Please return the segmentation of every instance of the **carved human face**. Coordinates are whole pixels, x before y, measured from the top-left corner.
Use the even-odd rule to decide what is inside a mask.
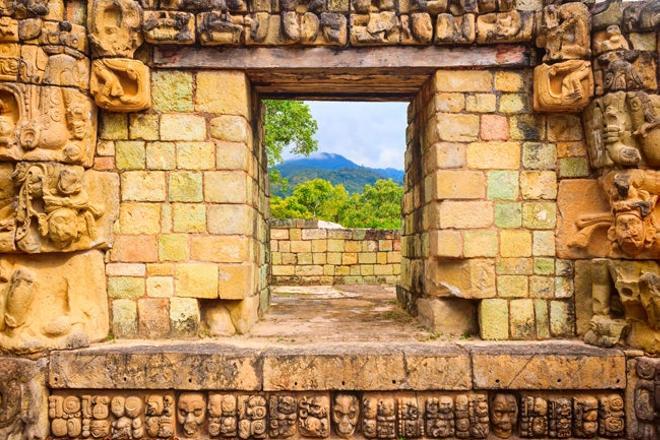
[[[178,401],[177,412],[177,421],[182,425],[185,436],[192,437],[196,435],[205,420],[206,412],[204,397],[201,393],[186,393],[181,395]]]
[[[48,238],[52,241],[54,245],[60,248],[63,248],[69,245],[78,238],[78,216],[75,210],[67,208],[61,208],[52,212],[48,219]]]
[[[156,416],[162,414],[164,406],[164,401],[163,396],[157,395],[149,395],[146,400],[146,415],[151,416]]]
[[[442,396],[439,401],[439,409],[441,413],[446,414],[450,413],[453,409],[453,401],[451,397],[447,396]]]
[[[358,421],[359,413],[359,401],[355,396],[343,394],[340,394],[335,397],[332,416],[336,432],[341,437],[351,437],[355,432]]]
[[[491,412],[491,419],[493,426],[493,431],[496,436],[500,438],[507,438],[511,437],[515,423],[516,423],[518,411],[517,401],[515,396],[507,394],[497,394],[493,400]]]
[[[40,168],[36,167],[32,167],[28,172],[25,184],[25,188],[28,194],[33,197],[41,197],[43,194],[43,172]]]
[[[616,240],[624,251],[628,253],[638,251],[644,247],[645,235],[644,223],[640,217],[632,213],[621,213],[616,216],[615,225]]]
[[[116,396],[112,398],[111,403],[111,411],[113,415],[117,418],[123,417],[125,413],[125,398],[121,396]]]

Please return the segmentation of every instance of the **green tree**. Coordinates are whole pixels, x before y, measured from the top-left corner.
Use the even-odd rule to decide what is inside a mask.
[[[339,213],[339,223],[346,227],[363,227],[381,229],[400,229],[402,225],[402,218],[401,205],[404,191],[402,187],[391,180],[386,180],[380,179],[372,185],[365,185],[363,192],[352,196],[348,202],[344,204]]]
[[[265,113],[264,122],[264,143],[267,153],[268,165],[272,166],[282,161],[283,153],[287,147],[293,154],[308,155],[318,149],[318,143],[314,136],[318,129],[317,121],[313,118],[309,105],[301,101],[283,100],[264,100]]]
[[[348,193],[342,185],[335,186],[331,183],[323,179],[313,179],[296,186],[290,196],[285,198],[275,197],[271,198],[271,213],[274,218],[293,218],[316,219],[337,222],[340,211],[349,199]]]

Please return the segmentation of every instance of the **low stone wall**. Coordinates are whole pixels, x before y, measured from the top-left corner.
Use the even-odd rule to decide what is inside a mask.
[[[276,284],[297,284],[301,285],[322,284],[397,284],[400,272],[400,232],[389,230],[357,229],[325,229],[317,221],[293,220],[275,220],[271,222],[271,239],[270,243],[272,267],[271,272],[271,283]]]

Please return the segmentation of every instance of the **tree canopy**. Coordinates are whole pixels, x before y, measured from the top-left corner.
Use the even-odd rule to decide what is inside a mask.
[[[401,203],[403,196],[403,187],[390,180],[379,180],[373,185],[365,185],[363,192],[359,194],[349,195],[342,185],[335,185],[323,179],[314,179],[297,185],[290,196],[284,198],[275,196],[271,198],[271,215],[275,218],[295,218],[324,220],[338,223],[346,227],[361,227],[381,229],[400,229],[402,224]]]
[[[317,121],[313,118],[309,105],[301,101],[283,100],[264,100],[265,111],[264,126],[264,143],[267,153],[269,167],[282,161],[284,149],[289,148],[293,154],[308,155],[318,149],[318,142],[314,137],[318,129]]]

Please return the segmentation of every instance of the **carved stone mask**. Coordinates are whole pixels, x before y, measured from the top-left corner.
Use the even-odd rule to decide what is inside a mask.
[[[181,395],[178,401],[177,416],[178,423],[182,425],[184,433],[187,437],[191,437],[197,434],[205,420],[206,412],[204,397],[201,393],[187,393]]]
[[[357,398],[351,395],[340,394],[335,397],[332,416],[336,432],[340,437],[351,437],[355,432],[358,421],[359,413],[359,402]]]
[[[624,251],[629,254],[635,254],[643,250],[646,236],[644,222],[639,216],[632,212],[624,212],[616,215],[614,227],[617,242]]]
[[[498,394],[493,398],[491,413],[491,421],[493,425],[493,431],[496,436],[500,438],[509,438],[513,433],[513,429],[517,419],[518,411],[517,401],[515,396],[507,394]]]

